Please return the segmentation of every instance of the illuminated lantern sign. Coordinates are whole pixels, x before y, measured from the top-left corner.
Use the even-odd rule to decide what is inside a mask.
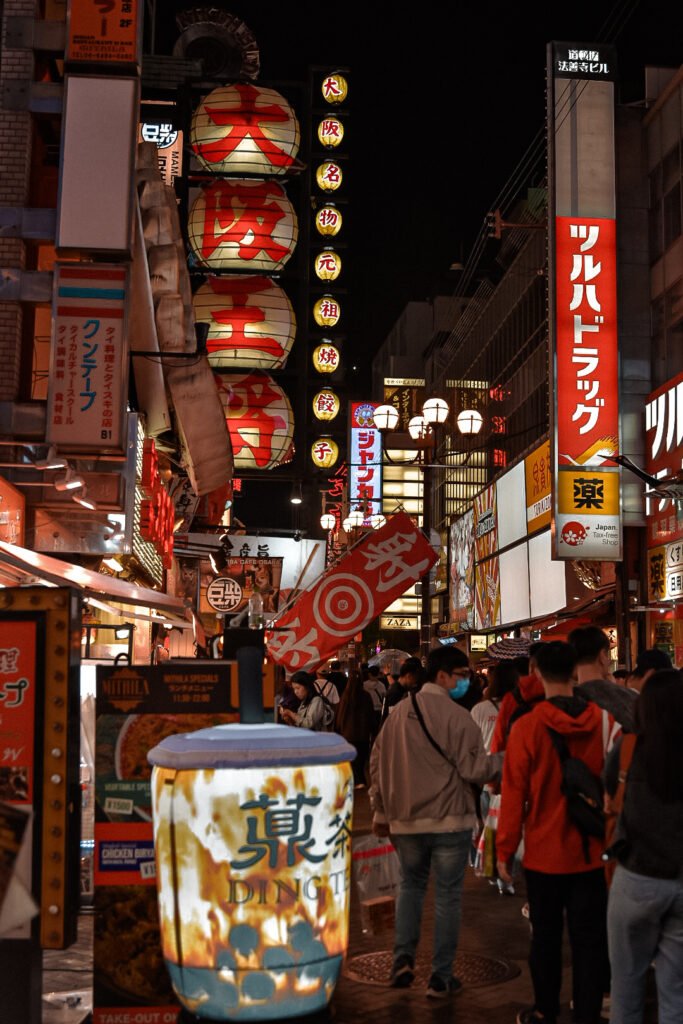
[[[282,389],[264,372],[256,370],[243,375],[222,375],[216,377],[219,393],[224,406],[237,469],[269,469],[285,463],[291,454],[294,430],[294,418],[290,403]]]
[[[163,484],[159,471],[158,457],[154,441],[148,438],[143,443],[142,470],[140,485],[145,496],[140,504],[140,536],[153,544],[162,560],[164,568],[169,570],[172,566],[175,511],[173,501]]]
[[[318,127],[318,139],[323,146],[333,148],[339,146],[342,141],[344,133],[344,128],[342,122],[336,118],[325,118],[320,123]]]
[[[212,1021],[280,1021],[322,1011],[331,999],[348,945],[349,923],[353,781],[350,763],[356,750],[337,734],[299,730],[294,750],[289,727],[270,723],[259,725],[231,724],[168,737],[151,750],[154,836],[162,952],[176,994],[192,1017],[199,1007],[204,1019]]]
[[[329,421],[335,418],[338,414],[340,407],[340,403],[339,399],[334,392],[328,389],[325,389],[317,393],[313,400],[313,411],[315,416],[318,420]]]
[[[323,296],[314,303],[313,312],[315,321],[318,326],[334,326],[339,322],[341,315],[341,307],[337,300],[331,296]]]
[[[335,280],[339,277],[342,267],[342,261],[340,255],[331,250],[325,250],[316,256],[314,265],[316,276],[321,280]]]
[[[293,164],[299,149],[300,135],[299,125],[292,109],[285,99],[274,90],[245,83],[239,83],[215,89],[205,98],[195,112],[192,121],[190,138],[193,151],[204,167],[227,175],[260,174],[271,176],[285,173]]]
[[[217,181],[201,191],[190,209],[188,221],[189,242],[196,260],[203,266],[223,270],[246,270],[271,274],[280,270],[289,260],[297,243],[298,227],[294,209],[283,188],[277,182],[236,179],[228,181]]]
[[[343,178],[342,170],[338,164],[331,162],[326,162],[319,166],[316,172],[316,181],[320,189],[324,191],[335,191],[341,186]]]
[[[381,513],[382,485],[382,445],[380,431],[374,426],[373,414],[379,403],[363,402],[351,403],[350,430],[349,502],[363,504],[366,511],[366,522],[372,515]]]
[[[322,94],[326,102],[330,104],[342,104],[348,95],[348,84],[346,79],[342,74],[333,73],[324,78],[321,88]]]
[[[281,369],[285,365],[296,335],[296,320],[292,306],[285,292],[267,277],[227,276],[219,278],[210,278],[198,289],[193,298],[195,321],[208,324],[207,351],[210,365],[219,368],[249,367],[263,369]]]
[[[341,229],[343,220],[341,212],[336,207],[330,206],[326,206],[319,209],[316,214],[315,220],[316,228],[319,234],[326,236],[336,236]]]
[[[335,372],[339,368],[340,362],[340,355],[339,351],[334,345],[329,342],[324,342],[315,349],[312,357],[314,367],[318,373],[327,374]]]
[[[337,461],[339,452],[338,447],[334,440],[327,438],[320,438],[311,446],[311,454],[312,460],[317,468],[326,469],[332,467]]]

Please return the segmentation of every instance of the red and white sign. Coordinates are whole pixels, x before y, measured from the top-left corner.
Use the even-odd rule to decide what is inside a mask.
[[[267,631],[269,650],[275,661],[292,670],[313,668],[332,655],[430,570],[439,557],[406,513],[398,513],[382,528],[372,533],[296,601],[275,623],[275,628]]]
[[[55,264],[54,278],[52,356],[48,394],[46,440],[59,446],[79,449],[121,449],[123,445],[123,422],[126,408],[127,372],[125,325],[127,290],[127,269],[120,264]]]
[[[284,368],[296,334],[296,320],[291,303],[282,288],[266,277],[236,276],[210,278],[198,289],[193,298],[193,306],[196,321],[208,324],[207,351],[210,364],[217,368],[246,367],[264,369],[279,369]]]
[[[253,272],[272,274],[282,269],[292,255],[298,239],[298,225],[294,209],[283,188],[274,181],[235,179],[215,182],[201,192],[191,207],[188,220],[189,241],[195,256],[202,266],[224,270],[249,270]]]
[[[659,479],[680,476],[683,469],[683,375],[682,373],[649,395],[645,409],[646,453],[646,472]],[[647,547],[657,546],[683,538],[683,521],[679,519],[675,500],[653,495],[646,490]]]
[[[362,504],[366,512],[366,521],[371,516],[381,512],[382,489],[382,444],[380,431],[374,426],[373,414],[379,403],[365,402],[351,402],[350,430],[349,501],[350,505]]]
[[[142,472],[140,485],[145,495],[140,504],[140,534],[143,539],[152,543],[160,556],[165,570],[172,567],[175,511],[174,504],[160,477],[158,456],[153,439],[147,438],[143,444]]]
[[[215,377],[219,395],[224,406],[228,429],[230,434],[236,469],[269,469],[282,464],[290,458],[294,432],[294,420],[292,408],[282,388],[266,373],[255,370],[242,375],[232,374]]]
[[[614,219],[558,217],[556,222],[557,437],[558,465],[600,465],[618,452],[619,440],[616,263],[616,229]]]

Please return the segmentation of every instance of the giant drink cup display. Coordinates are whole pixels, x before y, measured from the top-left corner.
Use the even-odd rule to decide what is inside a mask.
[[[159,910],[163,954],[177,996],[186,1009],[200,1019],[219,1021],[280,1019],[318,1011],[329,1003],[348,944],[351,830],[353,785],[350,763],[356,750],[337,735],[272,724],[231,724],[168,737],[151,751],[154,831]]]

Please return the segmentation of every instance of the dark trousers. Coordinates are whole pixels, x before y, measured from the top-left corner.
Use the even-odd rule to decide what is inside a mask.
[[[559,1014],[562,967],[562,938],[565,911],[572,956],[572,996],[574,1005],[573,1020],[578,1024],[595,1024],[599,1021],[603,994],[610,987],[605,978],[608,966],[606,927],[607,892],[604,869],[568,874],[551,874],[525,869],[532,935],[529,963],[535,997],[535,1008],[553,1023]]]

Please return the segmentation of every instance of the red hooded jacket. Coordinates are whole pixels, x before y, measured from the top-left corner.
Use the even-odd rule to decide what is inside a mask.
[[[500,752],[505,750],[508,739],[510,719],[520,705],[513,693],[506,693],[501,702],[491,743],[491,752]],[[541,679],[533,673],[527,676],[521,677],[517,685],[524,701],[528,703],[535,703],[544,699],[545,695]]]
[[[589,862],[585,859],[581,833],[569,819],[566,801],[561,792],[562,775],[559,756],[548,732],[549,727],[564,735],[570,754],[583,760],[594,774],[602,776],[606,750],[611,747],[616,732],[614,719],[596,705],[570,697],[566,702],[579,712],[574,716],[553,702],[544,700],[516,722],[510,733],[504,759],[501,804],[496,841],[498,860],[510,862],[524,833],[523,867],[550,874],[575,873],[601,868],[604,841],[589,837]]]

